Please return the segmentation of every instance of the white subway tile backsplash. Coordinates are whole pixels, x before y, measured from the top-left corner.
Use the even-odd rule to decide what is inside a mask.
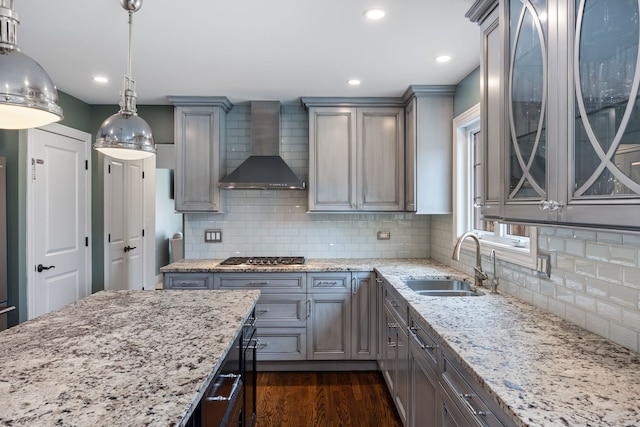
[[[639,334],[635,330],[619,325],[615,322],[611,322],[609,326],[610,326],[609,336],[611,340],[617,342],[626,347],[631,349],[635,349],[636,352],[640,351],[639,338]]]
[[[634,266],[638,264],[638,249],[634,247],[614,246],[610,246],[610,261],[613,263],[625,265],[630,266]]]
[[[565,245],[564,246],[565,240],[559,237],[550,236],[549,238],[548,236],[548,251],[554,252],[557,251],[564,251]]]
[[[574,306],[566,304],[565,309],[566,314],[565,318],[569,321],[583,328],[586,328],[586,321],[587,317],[586,313],[582,310]]]
[[[609,300],[614,303],[618,304],[622,306],[633,308],[637,308],[638,302],[640,298],[640,290],[635,289],[622,285],[614,284],[610,284],[609,289]]]
[[[598,232],[597,233],[597,241],[600,242],[613,244],[617,244],[621,245],[623,242],[623,235],[620,233]]]
[[[599,298],[607,298],[609,294],[610,283],[597,279],[586,277],[585,280],[585,287],[586,293]]]
[[[610,258],[610,251],[608,245],[600,244],[593,242],[587,242],[586,247],[586,258],[596,260],[608,261]]]
[[[607,320],[594,314],[586,313],[586,321],[585,328],[590,331],[602,336],[610,337],[609,330],[610,322]]]
[[[575,259],[575,272],[582,275],[590,277],[597,277],[597,267],[596,263],[590,260],[584,259]]]
[[[566,251],[567,253],[575,256],[584,258],[586,253],[586,245],[584,240],[576,239],[570,239],[566,241]]]
[[[620,323],[622,322],[622,309],[617,305],[607,302],[600,300],[598,300],[596,304],[597,308],[596,309],[597,314],[601,317],[610,320]]]
[[[609,263],[597,262],[597,277],[603,280],[609,281],[617,283],[622,283],[623,277],[623,267],[619,265]]]

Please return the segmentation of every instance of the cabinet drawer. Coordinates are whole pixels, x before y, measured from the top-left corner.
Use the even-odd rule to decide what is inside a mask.
[[[394,290],[390,284],[385,282],[384,289],[384,304],[387,305],[394,315],[396,317],[401,321],[401,325],[400,325],[403,329],[407,327],[408,317],[408,307],[406,301]]]
[[[164,284],[163,282],[164,289],[213,289],[214,277],[213,273],[165,273],[164,276]]]
[[[411,315],[410,319],[409,330],[410,338],[417,346],[420,350],[420,354],[424,354],[430,368],[435,372],[439,371],[439,347],[438,343],[432,335],[428,332],[424,326],[420,323]]]
[[[341,273],[318,273],[308,274],[309,290],[311,292],[333,292],[331,293],[340,292],[351,292],[351,273]]]
[[[511,424],[504,424],[496,415],[502,415],[498,408],[490,406],[490,397],[476,387],[475,388],[470,385],[471,381],[467,381],[461,370],[449,356],[443,353],[442,358],[442,380],[441,385],[465,416],[473,425],[493,427],[503,427]]]
[[[286,295],[288,294],[267,294],[260,296],[256,306],[257,327],[261,328],[278,326],[281,327],[305,327],[306,323],[307,311],[306,296],[302,294]]]
[[[277,292],[306,292],[306,287],[305,274],[291,273],[218,273],[215,278],[215,285],[216,289],[256,289],[260,290],[264,293]]]
[[[258,328],[256,334],[259,340],[257,346],[257,361],[263,361],[302,360],[306,360],[306,328]]]

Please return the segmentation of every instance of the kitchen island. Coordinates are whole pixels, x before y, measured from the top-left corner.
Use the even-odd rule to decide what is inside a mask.
[[[235,339],[239,335],[259,296],[259,291],[102,291],[61,309],[24,323],[0,333],[0,425],[21,426],[114,426],[119,425],[152,426],[183,426],[190,417]]]
[[[490,294],[486,289],[480,297],[441,298],[418,295],[405,285],[402,279],[441,276],[472,279],[458,271],[431,260],[409,259],[328,259],[308,260],[304,266],[219,266],[219,260],[183,260],[162,268],[162,272],[228,273],[354,271],[374,271],[387,282],[407,301],[410,313],[425,323],[441,345],[518,426],[640,426],[640,355],[507,294]]]

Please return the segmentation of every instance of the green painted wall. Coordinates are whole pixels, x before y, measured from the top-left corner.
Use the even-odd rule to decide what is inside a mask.
[[[18,143],[21,137],[21,131],[0,130],[0,155],[7,158],[7,228],[9,304],[17,306],[17,310],[10,313],[8,320],[10,327],[27,319],[26,276],[26,189],[27,170],[26,145]],[[101,171],[97,151],[91,150],[92,172],[92,265],[92,291],[96,292],[104,288],[103,275],[104,271],[103,254],[103,195],[101,183]],[[65,118],[59,123],[67,126],[87,132],[94,135],[104,119],[118,111],[118,106],[91,106],[59,90],[59,102],[63,109]],[[157,143],[173,143],[173,106],[138,106],[138,112],[152,127]]]
[[[0,155],[7,158],[7,211],[8,285],[8,293],[9,305],[14,305],[18,308],[9,314],[8,325],[14,325],[27,319],[26,276],[26,187],[27,172],[26,145],[18,142],[25,136],[25,132],[9,130],[0,130]],[[59,101],[64,111],[65,119],[59,123],[85,131],[89,131],[88,127],[90,114],[89,105],[65,93],[59,92]]]
[[[454,97],[454,118],[480,102],[480,69],[478,67],[466,76],[456,87],[456,91]]]

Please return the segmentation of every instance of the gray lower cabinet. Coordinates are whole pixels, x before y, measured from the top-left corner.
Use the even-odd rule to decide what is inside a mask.
[[[377,312],[376,308],[377,300],[376,288],[374,279],[375,275],[369,272],[351,272],[352,282],[352,301],[351,305],[352,315],[352,345],[351,360],[376,360],[377,346]]]
[[[514,424],[490,397],[472,377],[469,373],[462,368],[452,355],[443,350],[441,355],[442,359],[441,366],[441,387],[443,396],[448,396],[467,421],[467,425],[471,426],[496,427],[513,426]]]
[[[434,337],[411,315],[409,329],[409,404],[408,425],[412,427],[436,426],[438,422],[439,390],[438,376],[439,368],[439,358],[438,345]]]
[[[163,285],[164,289],[190,289],[194,290],[199,289],[214,289],[214,273],[165,273],[163,279]]]
[[[382,354],[384,368],[383,374],[403,424],[407,426],[407,413],[409,393],[409,356],[407,328],[407,319],[408,309],[406,303],[392,288],[389,284],[385,282],[384,291],[383,315],[385,327],[386,347]]]
[[[307,320],[308,335],[307,340],[308,350],[307,355],[309,360],[375,360],[376,337],[375,332],[375,305],[376,297],[371,272],[332,272],[330,273],[308,273],[307,280],[308,286],[309,316]]]
[[[308,306],[306,291],[306,273],[289,273],[215,273],[215,289],[225,290],[240,289],[254,289],[262,291],[256,307],[256,332],[258,340],[257,349],[257,361],[276,361],[307,360],[307,328]]]

